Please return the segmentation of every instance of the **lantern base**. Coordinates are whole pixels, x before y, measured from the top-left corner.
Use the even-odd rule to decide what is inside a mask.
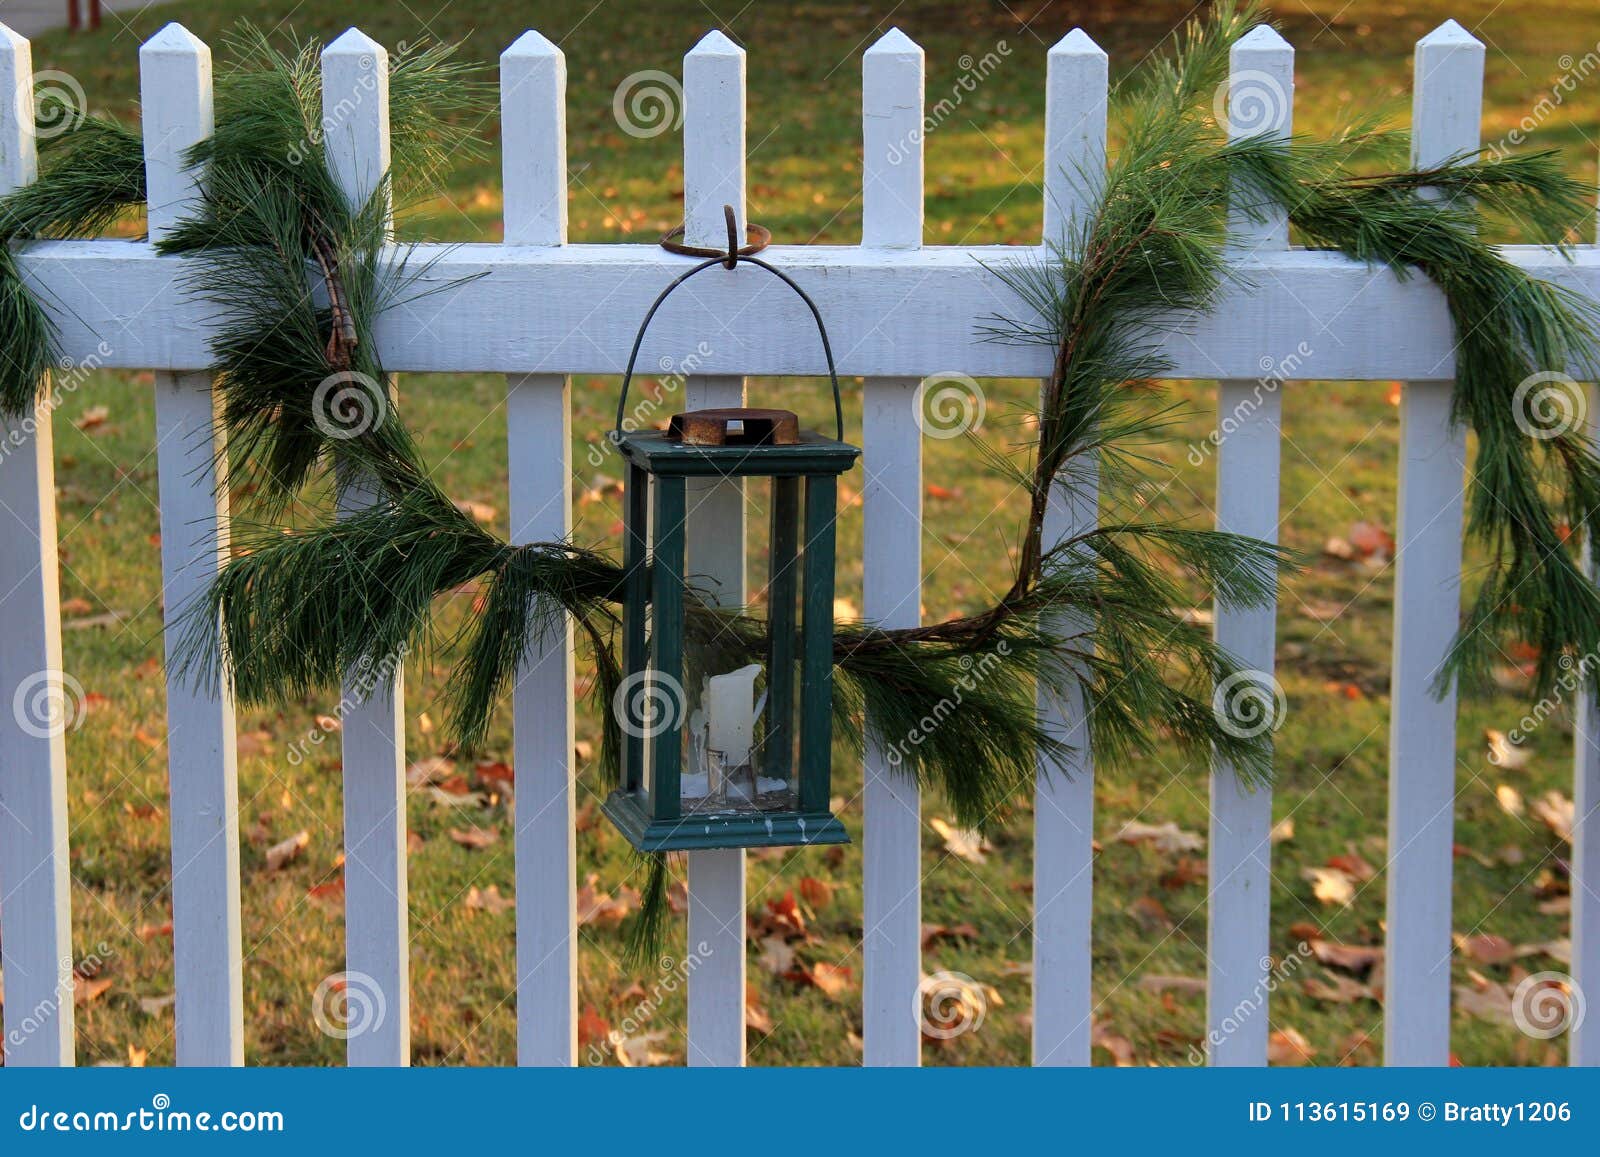
[[[636,849],[646,852],[657,852],[711,849],[824,845],[850,843],[849,835],[840,821],[829,812],[755,814],[745,813],[699,814],[668,820],[654,820],[645,810],[638,797],[615,790],[603,805],[603,812]]]

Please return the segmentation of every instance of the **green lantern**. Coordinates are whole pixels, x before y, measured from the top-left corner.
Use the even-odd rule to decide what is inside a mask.
[[[692,411],[674,416],[667,431],[624,431],[627,390],[645,330],[664,299],[688,278],[728,259],[710,259],[670,285],[648,312],[630,358],[613,438],[626,463],[622,680],[609,704],[621,740],[620,781],[603,810],[635,847],[645,851],[848,843],[844,826],[831,813],[833,618],[837,477],[854,466],[861,451],[843,441],[842,409],[831,351],[816,306],[792,280],[762,260],[740,257],[777,275],[806,301],[818,323],[834,393],[836,437],[800,430],[795,414],[780,410],[733,409]],[[686,518],[696,479],[737,479],[750,497],[764,487],[771,523],[765,570],[765,633],[754,639],[714,605],[686,559]]]

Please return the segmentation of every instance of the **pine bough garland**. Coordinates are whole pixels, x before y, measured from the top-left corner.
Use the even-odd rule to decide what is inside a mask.
[[[1331,141],[1227,140],[1212,111],[1233,44],[1261,20],[1256,7],[1222,3],[1117,91],[1124,136],[1091,213],[1041,261],[995,270],[1018,295],[1018,316],[994,319],[991,339],[1040,343],[1056,351],[1026,465],[998,457],[1029,501],[1015,581],[996,605],[979,614],[901,631],[857,623],[836,626],[836,725],[859,750],[871,731],[901,771],[944,793],[959,823],[985,830],[1033,783],[1038,758],[1063,755],[1063,739],[1038,722],[1036,689],[1081,695],[1093,749],[1113,764],[1172,739],[1194,754],[1219,753],[1249,782],[1271,776],[1271,733],[1237,726],[1212,706],[1211,687],[1241,674],[1234,659],[1176,611],[1196,579],[1222,608],[1268,605],[1287,553],[1258,539],[1180,526],[1134,500],[1145,446],[1170,438],[1172,417],[1124,386],[1168,372],[1152,340],[1157,324],[1210,308],[1223,284],[1227,208],[1286,210],[1300,241],[1432,280],[1445,293],[1458,336],[1455,413],[1478,437],[1467,530],[1488,549],[1482,582],[1439,679],[1482,686],[1500,649],[1517,640],[1536,650],[1535,695],[1562,675],[1561,659],[1600,652],[1600,595],[1579,569],[1568,539],[1592,531],[1600,495],[1600,462],[1579,431],[1526,430],[1513,391],[1528,376],[1590,359],[1597,349],[1594,304],[1523,274],[1481,238],[1484,217],[1512,223],[1530,240],[1560,246],[1589,211],[1586,190],[1545,153],[1408,171],[1401,136],[1365,125]],[[192,292],[216,310],[215,369],[234,480],[251,482],[254,523],[236,522],[234,557],[182,625],[188,674],[203,684],[227,680],[242,704],[294,701],[338,685],[345,673],[418,648],[459,653],[449,695],[449,734],[465,750],[483,744],[494,708],[541,633],[569,616],[590,645],[607,706],[620,678],[613,647],[623,571],[605,554],[567,542],[510,545],[466,515],[432,479],[404,425],[370,335],[376,317],[417,285],[409,247],[388,244],[391,201],[437,184],[449,154],[471,146],[460,122],[492,109],[493,92],[446,47],[402,51],[392,65],[393,173],[367,205],[348,206],[323,156],[317,45],[281,51],[247,28],[231,41],[237,63],[217,81],[216,130],[189,158],[204,171],[200,209],[160,245],[192,256]],[[11,242],[96,235],[146,199],[139,135],[112,121],[84,116],[73,131],[43,143],[41,178],[0,201],[0,411],[16,419],[41,402],[57,358],[49,316],[23,285]],[[1042,538],[1050,490],[1080,487],[1093,471],[1100,478],[1103,522],[1059,544]],[[283,517],[317,480],[329,477],[340,496],[359,488],[377,503],[304,532],[284,533]],[[757,618],[708,606],[690,607],[690,630],[758,658],[765,630]],[[476,581],[483,593],[460,637],[438,638],[437,596]],[[634,944],[645,947],[661,932],[666,872],[656,858]],[[613,777],[619,744],[608,709],[602,768]]]

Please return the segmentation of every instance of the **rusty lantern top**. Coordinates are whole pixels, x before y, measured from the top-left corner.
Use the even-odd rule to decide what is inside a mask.
[[[671,416],[667,437],[689,445],[720,446],[797,445],[801,440],[797,415],[789,410],[760,408],[712,408],[685,412]]]

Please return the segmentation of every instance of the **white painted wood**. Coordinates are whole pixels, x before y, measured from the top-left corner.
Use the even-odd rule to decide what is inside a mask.
[[[567,238],[567,169],[565,119],[566,69],[564,54],[538,31],[528,30],[500,56],[505,243],[544,246],[565,245]]]
[[[82,708],[82,690],[69,681],[62,662],[51,407],[47,402],[26,419],[0,422],[0,556],[0,921],[0,974],[4,981],[5,1062],[8,1067],[69,1066],[74,1059],[70,892],[64,734]],[[33,119],[33,78],[30,42],[0,24],[0,193],[32,182],[37,175]]]
[[[1600,1067],[1600,1013],[1594,1006],[1600,992],[1600,711],[1595,702],[1594,672],[1590,670],[1578,693],[1574,708],[1575,734],[1573,857],[1571,876],[1572,975],[1576,991],[1589,999],[1587,1014],[1569,1033],[1569,1063],[1574,1066]],[[1588,415],[1590,440],[1600,449],[1600,386],[1588,386]],[[1591,538],[1585,545],[1585,562],[1590,578],[1600,577],[1600,545]]]
[[[882,742],[869,740],[864,757],[863,914],[863,1060],[867,1066],[916,1066],[920,1064],[921,894],[921,796],[914,778],[890,760]],[[865,382],[863,404],[864,616],[887,627],[912,627],[920,623],[922,507],[921,378],[871,378]],[[865,53],[863,61],[863,246],[914,248],[921,244],[923,217],[924,53],[899,29],[892,29]]]
[[[1431,685],[1458,627],[1466,434],[1451,418],[1452,384],[1407,382],[1402,391],[1390,744],[1386,939],[1385,1064],[1415,1066],[1449,1063],[1453,809],[1456,777],[1454,689],[1438,700]],[[1419,42],[1415,51],[1412,158],[1416,165],[1438,164],[1478,145],[1485,48],[1451,20]]]
[[[740,1067],[745,1063],[745,853],[740,849],[719,849],[688,852],[688,946],[702,960],[689,975],[688,1065]],[[710,32],[683,58],[686,243],[725,248],[727,236],[723,205],[733,205],[742,239],[745,220],[745,52],[720,32]],[[686,569],[702,581],[714,582],[714,600],[730,607],[745,602],[745,492],[741,481],[690,480],[687,496]],[[756,279],[775,280],[760,270],[747,268],[698,278],[695,293],[680,313],[694,337],[664,356],[676,367],[703,341],[716,347],[729,333],[701,303],[700,282],[738,282],[748,289]],[[744,381],[742,377],[697,376],[689,379],[685,399],[689,409],[744,405]],[[679,257],[673,267],[681,273],[686,261]]]
[[[159,372],[155,384],[165,639],[177,1049],[178,1064],[189,1066],[242,1065],[244,1039],[237,782],[234,706],[226,685],[202,690],[180,672],[181,616],[206,591],[227,558],[229,529],[225,439],[208,373]],[[165,27],[140,48],[140,70],[149,220],[152,239],[159,240],[196,207],[198,174],[183,163],[186,151],[212,133],[211,50],[176,22]]]
[[[1270,787],[1248,791],[1225,760],[1214,758],[1210,783],[1208,917],[1207,1058],[1213,1066],[1265,1065],[1268,1036],[1272,798]],[[1255,380],[1229,379],[1219,383],[1216,528],[1277,542],[1282,376],[1270,368]],[[1232,140],[1264,135],[1287,138],[1292,131],[1294,50],[1273,28],[1262,24],[1235,44],[1230,57],[1229,133]],[[1215,608],[1215,638],[1252,671],[1259,704],[1273,704],[1276,601],[1269,606],[1246,609]],[[1230,212],[1230,247],[1241,252],[1284,250],[1289,245],[1286,213],[1245,204],[1240,191]],[[1277,726],[1276,711],[1259,719],[1250,715],[1250,725]],[[1264,357],[1274,367],[1280,359]]]
[[[921,816],[919,787],[903,766],[893,764],[882,743],[870,740],[864,758],[863,841],[864,936],[863,1009],[864,1063],[869,1066],[915,1066],[920,1063],[921,895]],[[864,384],[862,488],[864,509],[863,612],[866,619],[890,628],[913,627],[920,623],[922,510],[922,429],[918,420],[921,378],[871,378]]]
[[[408,898],[404,764],[403,663],[383,656],[373,666],[392,671],[392,680],[375,679],[375,669],[352,671],[344,687],[343,753],[347,968],[346,984],[364,990],[382,1013],[346,1042],[351,1066],[404,1066],[410,1059]],[[387,50],[353,28],[334,41],[322,54],[325,145],[330,165],[351,204],[364,204],[382,189],[389,165]],[[345,488],[345,509],[378,499],[359,479]]]
[[[417,246],[407,266],[418,291],[377,319],[374,335],[385,365],[394,371],[621,374],[638,323],[658,291],[686,266],[657,245],[604,245],[545,248],[491,245]],[[1242,261],[1210,314],[1161,322],[1152,344],[1173,364],[1173,379],[1253,378],[1263,351],[1312,348],[1301,369],[1305,380],[1450,380],[1454,366],[1452,331],[1444,299],[1427,279],[1362,267],[1335,253],[1292,250]],[[930,376],[959,365],[973,376],[1044,377],[1051,356],[1044,347],[973,341],[974,332],[1015,301],[990,269],[1044,256],[1031,246],[928,247],[920,250],[775,244],[761,255],[803,281],[828,322],[842,376]],[[183,258],[158,258],[140,241],[33,242],[18,262],[60,331],[63,354],[82,361],[108,340],[107,368],[202,369],[209,366],[214,309],[185,296]],[[696,309],[666,308],[654,323],[639,356],[641,366],[677,359],[707,336],[703,316],[739,317],[739,324],[718,332],[700,372],[724,375],[815,374],[816,336],[804,307],[785,287],[753,270],[694,282]],[[1579,248],[1570,262],[1544,247],[1510,246],[1502,252],[1530,275],[1600,298],[1600,250]],[[1584,380],[1600,375],[1600,365],[1568,367]]]
[[[572,623],[566,622],[533,643],[512,691],[517,797],[516,866],[517,884],[518,1054],[521,1065],[573,1065],[577,1055],[577,954],[574,768],[574,643]],[[508,243],[559,246],[566,241],[565,61],[562,52],[537,32],[528,31],[501,58],[505,230]],[[564,541],[571,532],[571,379],[558,375],[521,375],[508,378],[508,422],[512,540],[517,543]]]
[[[1065,759],[1039,756],[1035,793],[1033,958],[1034,968],[1033,1062],[1039,1066],[1084,1066],[1090,1063],[1092,1024],[1092,938],[1094,778],[1084,695],[1074,687],[1063,701],[1041,690],[1038,701],[1041,726],[1071,748]],[[1070,250],[1097,197],[1105,171],[1108,57],[1081,29],[1073,29],[1048,54],[1044,202],[1044,241]],[[1043,538],[1048,545],[1093,527],[1098,521],[1098,472],[1088,467],[1078,487],[1054,490],[1046,515]],[[1087,616],[1063,617],[1062,631],[1069,634],[1091,625]]]
[[[1108,60],[1104,51],[1080,28],[1074,28],[1050,49],[1047,60],[1046,141],[1043,180],[1043,240],[1046,245],[1064,245],[1076,223],[1083,222],[1104,183],[1108,98]]]
[[[916,249],[921,246],[924,214],[923,204],[925,67],[923,49],[897,28],[891,28],[863,55],[863,246]]]

